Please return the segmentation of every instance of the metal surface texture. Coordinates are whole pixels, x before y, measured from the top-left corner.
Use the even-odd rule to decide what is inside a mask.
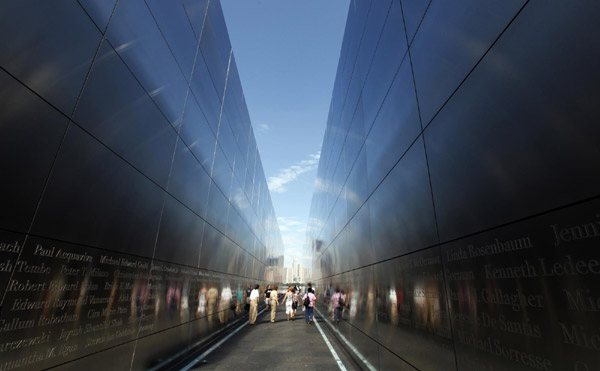
[[[281,280],[283,246],[219,1],[96,0],[25,1],[5,1],[0,4],[0,166],[5,181],[0,182],[0,361],[1,370],[66,369],[147,369],[220,329],[244,313],[247,286]]]
[[[600,263],[596,249],[600,236],[600,160],[597,108],[600,97],[600,74],[596,65],[600,56],[600,9],[597,3],[518,1],[495,3],[472,1],[455,2],[398,0],[390,1],[351,1],[307,229],[307,249],[311,250],[319,310],[332,320],[331,298],[337,287],[348,295],[339,331],[377,369],[462,370],[592,370],[600,368],[599,325]]]

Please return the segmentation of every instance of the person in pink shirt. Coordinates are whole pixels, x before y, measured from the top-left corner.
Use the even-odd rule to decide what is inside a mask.
[[[307,324],[309,324],[313,322],[314,315],[313,310],[314,312],[314,306],[316,301],[316,297],[310,283],[309,282],[307,292],[303,297],[303,304],[305,307],[305,319]]]

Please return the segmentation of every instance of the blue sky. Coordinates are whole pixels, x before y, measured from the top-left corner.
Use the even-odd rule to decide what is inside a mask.
[[[311,201],[321,145],[325,128],[349,4],[349,0],[221,0],[222,7],[254,130],[286,250],[285,265],[290,267],[294,256],[305,266],[310,266],[310,257],[301,258],[307,219]]]

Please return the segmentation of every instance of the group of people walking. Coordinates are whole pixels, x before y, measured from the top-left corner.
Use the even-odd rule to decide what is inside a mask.
[[[285,304],[286,310],[286,316],[288,321],[295,319],[297,309],[300,305],[300,296],[298,287],[294,286],[289,286],[281,301],[279,302],[278,287],[267,285],[263,295],[266,305],[266,309],[271,311],[271,323],[276,322],[276,312],[277,306]],[[259,290],[261,286],[257,283],[251,291],[249,287],[247,296],[248,300],[247,307],[249,310],[249,324],[253,326],[256,322],[258,304],[261,296]],[[309,282],[307,290],[302,299],[302,303],[305,313],[305,320],[307,324],[313,323],[314,314],[313,312],[316,299],[316,295]]]

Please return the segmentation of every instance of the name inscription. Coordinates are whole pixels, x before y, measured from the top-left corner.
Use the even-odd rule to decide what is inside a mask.
[[[469,348],[501,357],[504,361],[489,361],[488,365],[501,364],[507,360],[535,369],[564,369],[587,370],[597,366],[597,357],[600,350],[600,323],[595,313],[600,312],[600,259],[597,252],[597,242],[600,237],[600,214],[594,213],[595,217],[582,222],[558,222],[552,214],[528,222],[532,225],[526,236],[510,235],[511,230],[524,231],[523,225],[504,227],[486,243],[478,239],[461,243],[457,242],[443,251],[448,298],[452,304],[451,319],[456,328],[454,339]],[[560,355],[547,351],[550,349],[563,349]],[[581,212],[571,212],[577,219],[581,220]],[[466,360],[459,365],[472,362]]]

